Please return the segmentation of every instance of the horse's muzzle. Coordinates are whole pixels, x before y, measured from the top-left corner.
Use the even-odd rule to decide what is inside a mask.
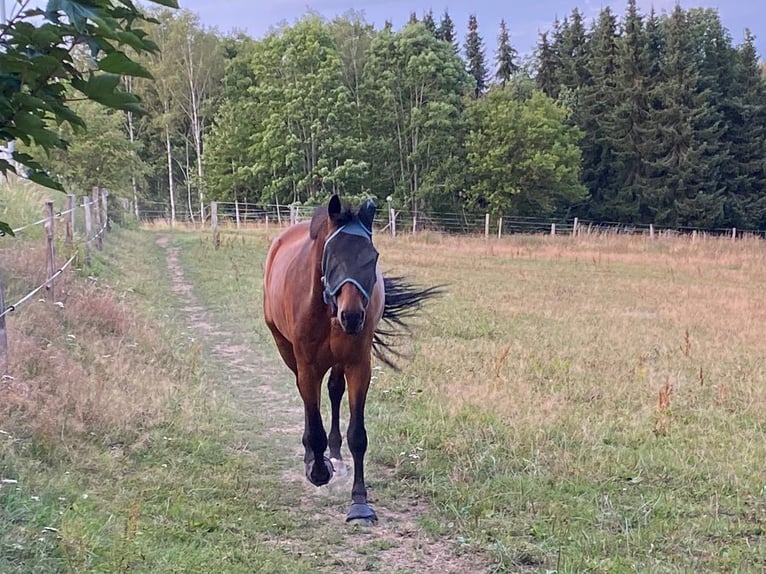
[[[341,326],[344,332],[351,335],[360,333],[364,327],[365,314],[364,310],[356,311],[344,311],[339,312]]]

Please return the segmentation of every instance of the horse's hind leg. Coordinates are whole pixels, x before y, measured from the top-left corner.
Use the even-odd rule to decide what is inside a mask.
[[[346,376],[348,387],[348,396],[350,412],[350,417],[347,435],[349,449],[353,458],[354,476],[352,490],[352,504],[347,516],[347,522],[358,524],[371,525],[377,521],[377,517],[374,511],[367,503],[367,492],[364,477],[364,458],[368,444],[364,418],[365,402],[371,376],[371,368],[369,361],[346,369]]]
[[[342,439],[340,431],[340,406],[345,390],[345,376],[342,367],[338,366],[332,368],[328,381],[328,389],[331,406],[331,426],[328,441],[331,461],[336,468],[334,469],[341,474],[345,474],[345,465],[343,464],[341,451]]]

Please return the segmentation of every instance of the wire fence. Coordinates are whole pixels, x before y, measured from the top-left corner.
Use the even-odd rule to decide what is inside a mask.
[[[108,190],[104,189],[94,188],[90,196],[84,196],[80,206],[75,205],[76,197],[71,194],[67,196],[67,209],[55,212],[52,200],[45,203],[46,218],[11,229],[17,238],[24,231],[43,225],[45,233],[46,255],[46,279],[34,288],[17,298],[15,302],[9,305],[5,305],[5,283],[0,272],[0,369],[3,378],[8,377],[9,354],[6,317],[45,289],[45,301],[55,302],[55,281],[73,264],[79,254],[75,246],[75,239],[79,239],[84,247],[86,265],[92,265],[91,250],[93,246],[100,250],[103,246],[102,240],[109,227],[108,205],[107,207]],[[57,246],[56,221],[64,221],[64,242],[68,257],[62,265],[57,265]],[[81,237],[76,232],[76,214],[81,210],[84,233]]]
[[[518,234],[563,236],[602,235],[643,235],[649,237],[703,236],[740,238],[747,237],[766,238],[766,230],[743,229],[718,227],[710,228],[683,226],[674,227],[650,224],[628,224],[610,221],[583,220],[577,217],[555,218],[512,216],[495,216],[490,214],[465,211],[459,213],[439,212],[412,212],[405,210],[397,210],[390,207],[379,209],[374,223],[380,231],[393,235],[432,231],[454,234],[482,236],[486,238]],[[176,211],[175,221],[206,226],[212,224],[213,204],[217,205],[217,224],[244,227],[251,225],[290,225],[310,219],[316,206],[265,205],[241,202],[211,202],[202,220],[199,213],[190,213],[187,207]],[[172,220],[169,208],[162,202],[143,204],[138,211],[141,221]]]

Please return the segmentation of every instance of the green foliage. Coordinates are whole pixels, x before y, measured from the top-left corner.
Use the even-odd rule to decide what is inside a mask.
[[[498,45],[495,57],[496,67],[495,77],[504,87],[510,80],[520,69],[516,61],[518,55],[517,52],[510,43],[510,37],[505,20],[501,20],[498,38]]]
[[[579,181],[580,150],[578,145],[583,133],[567,123],[568,111],[538,90],[527,101],[518,101],[509,90],[493,89],[484,97],[472,103],[468,110],[470,130],[466,145],[469,170],[474,182],[469,191],[471,202],[496,214],[515,215],[548,215],[563,212],[568,207],[584,198],[584,190]]]
[[[483,40],[478,32],[478,24],[476,16],[472,14],[469,16],[468,29],[464,46],[467,65],[467,72],[473,79],[475,84],[474,91],[474,97],[478,98],[486,91],[488,71],[486,66]]]
[[[108,0],[91,0],[87,2],[72,0],[51,0],[45,9],[32,9],[13,15],[0,34],[0,143],[4,144],[17,139],[27,145],[34,143],[46,151],[66,148],[67,142],[50,123],[68,123],[75,131],[85,127],[83,120],[73,110],[68,101],[67,83],[87,98],[114,109],[140,111],[138,98],[119,89],[119,75],[151,77],[149,72],[124,52],[127,47],[138,53],[156,50],[156,46],[139,26],[148,20],[131,0],[122,0],[116,4]],[[27,174],[30,178],[57,188],[62,187],[42,174],[42,167],[33,157],[16,152],[12,159],[31,170]],[[92,64],[87,70],[78,67],[75,55],[78,46],[85,46],[90,50]],[[0,160],[0,174],[16,171],[16,167],[7,160]],[[154,0],[164,5],[177,7],[175,0]]]

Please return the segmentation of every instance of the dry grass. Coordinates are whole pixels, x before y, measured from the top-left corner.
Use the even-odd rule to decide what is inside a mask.
[[[440,362],[438,372],[451,372],[450,378],[433,378],[434,385],[454,384],[451,408],[458,411],[464,403],[473,403],[505,415],[523,411],[530,415],[530,403],[550,421],[571,409],[571,400],[592,400],[594,396],[630,411],[635,407],[653,408],[658,391],[671,378],[678,379],[676,391],[700,392],[719,383],[729,388],[729,408],[766,408],[766,387],[761,385],[764,372],[753,359],[766,351],[766,305],[762,304],[761,286],[766,282],[766,251],[759,241],[665,239],[651,243],[644,239],[615,236],[580,240],[520,237],[497,242],[428,235],[424,240],[408,238],[403,240],[378,239],[386,265],[398,272],[414,273],[422,283],[448,283],[450,292],[432,311],[433,337],[422,344],[421,359]]]
[[[196,366],[193,356],[186,369],[180,369],[174,360],[176,351],[164,338],[155,326],[124,301],[124,296],[96,279],[75,278],[67,271],[56,284],[56,300],[61,306],[43,301],[44,291],[7,317],[9,340],[9,377],[0,386],[0,427],[17,436],[29,435],[50,444],[65,443],[71,435],[87,433],[101,438],[106,444],[137,440],[146,429],[177,421],[176,413],[167,407],[172,398],[181,409],[186,395],[188,402],[195,398],[189,381]],[[9,299],[24,293],[44,280],[44,253],[34,245],[0,251],[0,264],[6,276],[13,277]]]
[[[408,275],[424,284],[447,283],[449,294],[431,305],[418,333],[415,358],[401,376],[383,372],[377,391],[406,411],[415,409],[403,424],[390,417],[384,423],[385,441],[408,445],[385,457],[406,475],[411,472],[425,480],[452,521],[473,535],[502,545],[501,556],[518,542],[515,532],[534,532],[528,541],[540,546],[545,565],[563,571],[580,571],[594,567],[584,556],[603,556],[608,571],[650,568],[652,552],[682,568],[723,569],[741,566],[739,531],[759,528],[760,467],[766,452],[762,421],[766,406],[766,309],[762,295],[766,277],[766,250],[762,241],[703,238],[643,238],[619,236],[561,237],[457,238],[431,233],[413,237],[377,237],[384,269]],[[707,514],[712,501],[724,500],[728,517]],[[634,516],[651,499],[653,515]],[[512,554],[506,563],[517,569],[524,561]],[[691,559],[670,559],[674,552],[689,553]],[[704,540],[714,530],[721,540]],[[754,563],[766,563],[761,550]],[[563,564],[551,562],[558,551]],[[606,499],[617,508],[602,508]],[[731,545],[724,557],[721,545]]]

